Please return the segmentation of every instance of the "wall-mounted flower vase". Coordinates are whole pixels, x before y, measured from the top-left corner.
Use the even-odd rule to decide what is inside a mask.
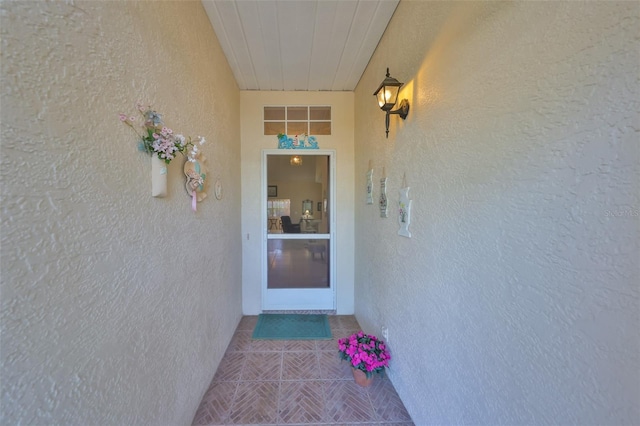
[[[205,157],[201,153],[196,152],[194,157],[193,152],[189,159],[189,160],[185,162],[184,169],[184,173],[186,177],[185,189],[191,198],[191,205],[193,212],[197,211],[197,203],[203,201],[207,196],[204,185],[206,177],[206,169],[204,165]]]
[[[167,185],[168,165],[165,161],[161,159],[156,155],[151,155],[151,166],[152,188],[152,196],[159,198],[165,197],[167,194]]]
[[[118,114],[120,121],[132,128],[138,137],[138,150],[149,154],[152,159],[152,196],[160,198],[167,195],[167,185],[168,165],[176,156],[178,152],[184,155],[187,151],[189,159],[197,154],[198,148],[191,138],[173,132],[173,130],[165,126],[162,120],[162,115],[148,107],[143,106],[140,102],[135,105],[141,117],[132,116],[122,113]],[[198,136],[198,145],[202,145],[205,141],[204,137]]]

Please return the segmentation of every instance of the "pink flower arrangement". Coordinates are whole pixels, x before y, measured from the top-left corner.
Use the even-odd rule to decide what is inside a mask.
[[[367,377],[371,377],[374,372],[377,373],[382,372],[388,365],[390,358],[387,348],[384,342],[375,336],[366,334],[362,330],[346,338],[342,338],[338,340],[339,353],[341,358],[350,362],[352,367],[363,371]]]
[[[199,136],[197,145],[192,142],[191,138],[187,138],[180,134],[174,134],[172,129],[164,126],[162,120],[162,116],[149,107],[144,107],[139,102],[136,106],[138,111],[142,116],[140,119],[122,113],[118,114],[121,121],[132,128],[139,135],[139,150],[146,152],[152,155],[155,154],[168,165],[178,152],[182,154],[188,152],[187,156],[189,161],[194,162],[198,152],[198,146],[205,142],[205,138]]]

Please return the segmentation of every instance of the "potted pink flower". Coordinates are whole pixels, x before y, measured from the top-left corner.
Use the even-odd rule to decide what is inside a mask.
[[[350,362],[356,383],[362,386],[366,386],[370,385],[373,378],[373,373],[378,373],[383,372],[385,367],[388,367],[390,356],[385,343],[374,335],[370,335],[361,331],[346,338],[342,338],[338,340],[339,353],[341,358]]]

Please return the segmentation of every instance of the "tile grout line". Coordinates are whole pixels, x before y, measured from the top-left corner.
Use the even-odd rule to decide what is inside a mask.
[[[285,350],[284,349],[285,345],[283,342],[282,347],[280,354],[280,373],[278,383],[277,405],[276,408],[276,420],[277,424],[281,424],[281,410],[282,388],[282,383],[284,371],[284,354]]]
[[[329,411],[327,405],[327,382],[323,382],[322,392],[323,398],[323,419],[328,422],[330,422],[329,413]],[[316,352],[315,355],[318,368],[320,368],[320,356],[319,352]],[[317,342],[315,342],[316,346],[317,349]]]
[[[239,386],[240,388],[241,379],[243,376],[245,366],[247,362],[247,358],[243,354],[242,366],[240,369],[240,373],[238,378],[235,382],[235,388],[234,393],[229,404],[229,408],[228,408],[225,421],[232,422],[231,418],[232,410],[234,407],[237,397]]]

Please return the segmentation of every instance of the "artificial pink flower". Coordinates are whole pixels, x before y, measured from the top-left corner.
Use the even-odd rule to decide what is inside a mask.
[[[385,344],[375,336],[365,334],[362,330],[346,338],[342,338],[338,340],[339,353],[342,359],[346,359],[355,368],[363,371],[369,377],[374,372],[382,372],[388,365],[389,355]]]

